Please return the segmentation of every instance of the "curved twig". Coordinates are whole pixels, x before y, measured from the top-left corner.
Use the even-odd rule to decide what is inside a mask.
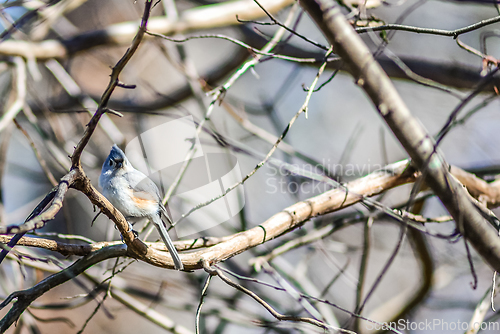
[[[397,30],[417,33],[422,34],[429,34],[443,36],[450,36],[456,38],[460,35],[466,33],[479,29],[485,26],[500,22],[500,15],[492,18],[481,21],[465,27],[453,30],[448,30],[428,28],[424,28],[412,26],[403,25],[399,24],[389,24],[372,27],[365,27],[355,28],[355,32],[362,33],[372,31],[376,31]]]

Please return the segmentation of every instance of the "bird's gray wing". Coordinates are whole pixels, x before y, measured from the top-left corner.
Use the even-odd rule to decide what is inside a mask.
[[[129,183],[133,191],[135,196],[140,197],[146,199],[152,199],[156,201],[160,202],[161,200],[160,194],[158,188],[154,182],[142,173],[138,171],[134,171],[132,172],[128,172],[123,175]]]
[[[162,203],[162,199],[160,195],[159,191],[156,185],[152,180],[148,178],[143,174],[139,172],[130,173],[124,174],[128,179],[131,185],[136,185],[133,188],[134,193],[138,192],[143,192],[147,193],[154,194],[155,198],[158,202],[160,207],[160,211],[165,217],[171,226],[172,222],[165,207]]]
[[[161,212],[171,225],[172,223],[164,206],[161,201],[159,190],[154,182],[139,171],[125,173],[124,176],[129,182],[130,186],[131,186],[135,196],[145,199],[154,199],[159,205],[160,210],[157,215],[153,215],[151,218],[153,223],[156,227],[162,239],[173,259],[174,265],[177,270],[183,270],[184,267],[177,251],[169,235],[165,224],[161,218]]]

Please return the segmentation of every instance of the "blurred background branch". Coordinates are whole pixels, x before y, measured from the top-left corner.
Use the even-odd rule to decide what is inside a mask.
[[[459,319],[471,334],[478,325],[486,334],[500,331],[498,315],[487,307],[495,302],[497,288],[491,267],[497,268],[500,154],[495,144],[500,140],[498,108],[499,7],[491,2],[464,2],[351,0],[294,2],[289,0],[183,1],[166,0],[159,2],[59,0],[53,1],[23,0],[0,3],[0,206],[0,303],[0,329],[9,333],[68,332],[116,333],[163,330],[174,333],[294,332],[420,332],[407,326],[431,321],[436,332],[445,332]],[[187,271],[175,272],[170,255],[147,222],[136,222],[137,237],[126,220],[96,189],[101,166],[113,143],[124,149],[134,165],[157,183],[175,225],[170,229]],[[336,8],[340,29],[321,13]]]

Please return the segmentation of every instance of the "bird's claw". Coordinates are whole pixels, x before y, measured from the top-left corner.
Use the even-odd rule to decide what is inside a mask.
[[[139,233],[135,230],[133,229],[133,225],[131,223],[127,221],[129,229],[127,232],[128,234],[128,232],[132,232],[136,238],[138,237]]]
[[[129,233],[127,232],[132,232],[135,238],[138,238],[139,234],[138,231],[137,231],[133,229],[133,225],[129,222],[127,221],[129,229],[129,230],[125,232]],[[123,237],[123,235],[120,235],[121,239],[122,242],[125,243]]]
[[[138,231],[132,229],[126,232],[132,232],[135,238],[138,238],[139,234]],[[121,239],[122,243],[125,243],[123,236],[123,235],[120,234]]]

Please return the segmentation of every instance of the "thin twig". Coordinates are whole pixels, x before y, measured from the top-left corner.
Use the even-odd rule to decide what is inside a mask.
[[[58,183],[54,176],[48,167],[46,162],[40,154],[33,141],[26,130],[22,127],[16,119],[13,119],[14,122],[17,128],[21,131],[28,141],[40,165],[40,166],[44,172],[52,186],[57,186]]]
[[[0,131],[4,130],[6,126],[10,123],[23,108],[26,101],[26,65],[24,61],[21,57],[14,57],[12,61],[14,65],[15,69],[16,87],[16,98],[14,102],[7,110],[0,119]]]
[[[148,31],[147,34],[156,37],[164,39],[172,42],[179,43],[184,43],[191,40],[200,39],[212,39],[210,38],[226,40],[231,42],[248,50],[250,54],[254,53],[263,56],[295,62],[300,63],[316,63],[318,59],[314,58],[300,58],[262,51],[247,44],[235,38],[219,34],[214,34],[196,35],[183,38],[174,38],[160,34]],[[338,57],[328,58],[328,62],[333,61],[338,61],[339,59]]]
[[[370,234],[372,225],[374,220],[371,215],[366,222],[364,227],[363,246],[363,250],[360,263],[358,281],[356,292],[356,313],[361,313],[357,310],[360,310],[363,298],[364,290],[364,286],[367,273],[368,261],[369,256],[371,248],[371,238]],[[355,331],[359,331],[360,327],[360,319],[356,317],[355,322]]]
[[[208,274],[207,278],[206,278],[204,286],[200,297],[200,301],[196,311],[196,313],[195,330],[196,334],[200,334],[200,323],[201,309],[204,303],[204,298],[206,297],[208,289],[211,279],[213,275],[212,274]]]
[[[235,82],[249,69],[256,65],[263,56],[258,54],[257,54],[245,63],[220,87],[210,93],[212,96],[212,101],[211,101],[203,119],[198,125],[196,129],[196,137],[200,134],[205,122],[210,119],[216,103]],[[168,201],[178,186],[193,157],[196,152],[196,147],[193,142],[193,145],[186,156],[179,172],[167,191],[163,200],[165,204]],[[274,35],[272,40],[267,43],[261,51],[266,53],[271,51],[277,44],[285,33],[285,29],[280,28]],[[298,7],[297,5],[294,5],[289,13],[285,24],[289,24],[291,21]]]
[[[340,306],[327,300],[311,296],[303,293],[299,293],[301,297],[317,302],[326,304],[331,306],[354,317],[358,317],[363,320],[373,323],[373,324],[382,325],[382,323],[362,316],[352,312],[347,309]],[[283,288],[255,278],[247,277],[240,275],[220,266],[215,266],[217,273],[223,271],[236,278],[242,280],[262,285],[273,289],[279,291],[287,291]],[[386,322],[384,325],[389,329],[397,333],[401,334],[401,332],[394,328],[390,327]]]
[[[277,319],[281,321],[286,321],[303,322],[308,323],[325,330],[333,329],[341,332],[346,333],[354,334],[354,332],[344,329],[338,328],[330,328],[330,326],[321,321],[314,319],[306,317],[292,316],[284,315],[278,312],[270,305],[256,294],[250,290],[237,283],[234,282],[230,279],[219,269],[215,268],[216,273],[217,271],[217,276],[221,278],[221,280],[230,286],[246,294],[263,306],[269,313]]]
[[[308,300],[303,300],[298,291],[287,281],[268,263],[264,262],[262,265],[262,270],[273,278],[279,286],[299,304],[301,305],[304,310],[308,313],[315,319],[324,321],[324,320],[320,313],[316,310],[314,306],[310,304]],[[257,272],[261,268],[256,268]]]
[[[93,311],[83,324],[81,329],[76,333],[78,334],[82,334],[84,331],[86,327],[91,320],[97,313],[109,295],[108,293],[110,289],[111,285],[111,283],[110,281],[107,285],[106,292],[103,297],[98,303],[96,307],[95,307]]]
[[[423,28],[419,27],[396,24],[389,24],[373,27],[365,27],[355,28],[355,32],[362,33],[372,31],[398,30],[426,34],[438,35],[443,36],[450,36],[456,38],[460,35],[466,33],[479,29],[485,26],[500,22],[500,15],[492,18],[481,21],[465,27],[453,30],[448,30],[428,28]]]
[[[297,32],[296,29],[291,29],[287,27],[287,25],[281,23],[256,0],[253,1],[265,12],[265,13],[271,20],[274,24],[279,26],[285,29],[290,33],[319,48],[323,49],[324,51],[328,51],[329,47],[323,45],[319,43],[314,41],[307,37]],[[237,18],[239,22],[250,22],[247,20],[240,20]]]
[[[246,182],[249,178],[255,174],[260,168],[264,166],[271,157],[279,145],[283,140],[292,126],[300,115],[300,114],[304,113],[307,119],[307,114],[309,102],[313,93],[315,87],[318,81],[326,66],[326,61],[320,68],[309,90],[304,103],[294,116],[290,121],[285,129],[281,135],[270,150],[262,161],[257,164],[255,168],[238,182],[235,184],[227,188],[222,194],[215,197],[203,203],[201,203],[191,209],[186,213],[181,216],[172,226],[174,226],[194,212],[204,207],[225,196],[230,192]],[[326,54],[325,59],[332,52],[332,48]]]

